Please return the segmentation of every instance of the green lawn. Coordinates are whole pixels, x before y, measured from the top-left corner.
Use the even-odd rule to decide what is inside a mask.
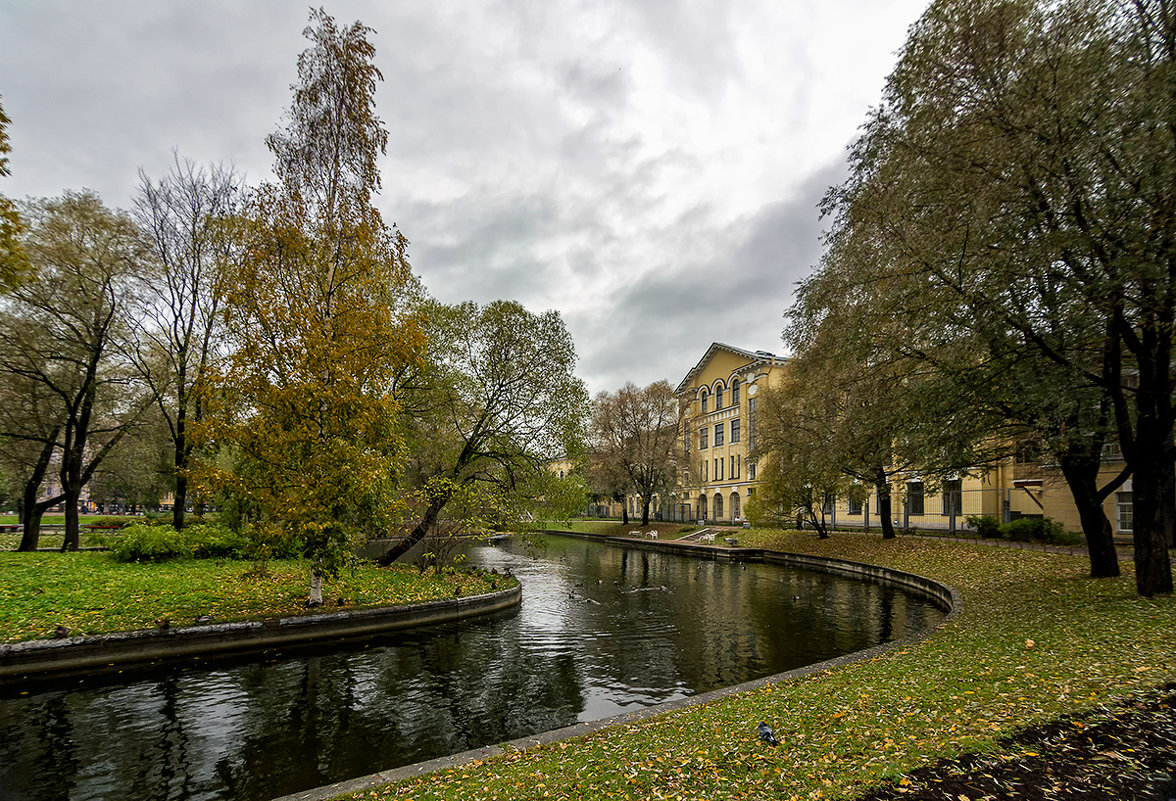
[[[270,561],[267,577],[250,576],[251,562],[224,560],[187,560],[158,563],[118,563],[105,553],[0,553],[0,643],[51,637],[59,624],[77,635],[152,628],[158,618],[167,618],[175,625],[191,625],[198,615],[212,614],[217,622],[305,614],[310,564],[304,560]],[[325,612],[337,611],[339,597],[350,607],[397,605],[490,592],[492,580],[505,588],[507,579],[461,572],[451,575],[422,574],[409,565],[395,565],[388,569],[364,564],[324,585]]]
[[[1090,710],[1176,678],[1176,601],[1171,597],[1138,599],[1130,564],[1121,579],[1090,581],[1084,557],[921,539],[882,540],[878,535],[840,534],[822,542],[809,533],[750,530],[739,533],[740,544],[882,564],[932,577],[957,588],[963,595],[962,614],[921,643],[874,659],[564,742],[496,758],[349,797],[356,798],[461,799],[766,799],[850,798],[880,781],[893,781],[916,766],[969,751],[997,749],[1000,737],[1032,723]],[[754,732],[759,720],[770,721],[782,743],[777,749],[763,746]]]
[[[60,527],[64,525],[64,514],[47,514],[42,517],[39,548],[53,549],[60,548],[63,542],[64,535]],[[101,544],[95,535],[83,527],[99,519],[107,518],[107,515],[79,515],[80,530],[80,543],[83,548]],[[14,550],[20,545],[21,533],[0,533],[0,550]],[[0,514],[0,525],[13,525],[19,523],[18,515],[12,514]]]

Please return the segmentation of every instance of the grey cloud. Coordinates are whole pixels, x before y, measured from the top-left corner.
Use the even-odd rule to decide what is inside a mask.
[[[706,236],[727,247],[687,264],[664,263],[638,283],[601,305],[597,314],[572,317],[571,328],[576,336],[592,343],[581,368],[592,389],[612,389],[629,379],[643,385],[663,377],[675,382],[690,369],[712,341],[720,341],[754,350],[782,351],[783,314],[791,303],[796,283],[808,275],[819,259],[822,226],[816,205],[829,187],[845,177],[844,159],[812,172],[791,198],[767,205],[754,216],[723,231],[705,231]]]

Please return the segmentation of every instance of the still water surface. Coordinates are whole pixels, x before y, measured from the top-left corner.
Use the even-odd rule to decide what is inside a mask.
[[[883,586],[772,566],[711,562],[550,536],[537,545],[515,542],[470,547],[471,562],[501,571],[510,568],[524,583],[522,607],[514,612],[367,641],[200,668],[174,667],[118,683],[107,679],[0,697],[0,798],[6,801],[192,799],[262,800],[348,778],[680,698],[849,653],[936,624],[943,614],[927,601]]]

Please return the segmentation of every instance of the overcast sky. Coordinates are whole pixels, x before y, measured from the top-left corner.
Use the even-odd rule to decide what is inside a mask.
[[[910,25],[921,15],[927,0],[514,0],[510,1],[329,2],[324,8],[342,25],[358,19],[375,29],[376,62],[384,76],[376,102],[390,133],[378,206],[411,240],[410,263],[433,295],[443,301],[517,299],[534,311],[559,309],[576,341],[580,373],[592,392],[665,378],[676,385],[713,341],[780,353],[783,317],[796,283],[812,269],[821,251],[817,200],[845,174],[845,151],[880,92]],[[0,97],[11,120],[11,177],[0,181],[0,192],[10,197],[59,195],[64,189],[93,188],[112,206],[130,207],[140,167],[155,178],[167,172],[173,149],[199,162],[233,162],[252,184],[270,178],[272,161],[263,141],[289,104],[308,8],[298,3],[177,0],[171,2],[0,0]]]

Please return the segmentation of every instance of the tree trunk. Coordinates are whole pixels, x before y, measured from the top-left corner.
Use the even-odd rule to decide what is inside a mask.
[[[18,551],[30,552],[38,549],[39,541],[41,514],[38,510],[37,497],[40,487],[40,481],[35,482],[31,480],[26,483],[23,491],[22,508],[22,518],[23,528],[21,540]]]
[[[35,551],[39,544],[40,520],[44,510],[50,505],[58,501],[55,499],[41,505],[38,504],[37,498],[56,446],[57,429],[52,437],[44,442],[41,450],[23,489],[21,505],[21,521],[24,525],[19,551]]]
[[[322,588],[323,576],[321,570],[320,560],[315,559],[312,565],[311,572],[311,577],[307,607],[317,607],[322,605]]]
[[[381,555],[377,561],[382,566],[388,566],[407,553],[413,547],[424,539],[435,524],[441,511],[449,500],[450,492],[444,490],[432,499],[422,518],[406,538]]]
[[[36,551],[39,545],[39,537],[42,514],[37,511],[35,502],[25,507],[22,534],[18,551],[27,552]]]
[[[876,474],[875,484],[879,505],[879,514],[882,531],[883,540],[896,538],[896,533],[893,524],[890,484],[884,471],[881,467]]]
[[[622,522],[626,527],[629,523],[627,499],[623,499],[621,503],[622,507]]]
[[[823,512],[819,517],[811,506],[808,510],[808,516],[818,534],[819,539],[825,539],[829,538],[829,533],[825,522]]]
[[[1160,497],[1164,484],[1162,476],[1163,470],[1157,462],[1148,463],[1144,460],[1137,460],[1133,477],[1133,540],[1137,591],[1140,596],[1148,597],[1158,594],[1170,594],[1173,588],[1172,573],[1163,520],[1163,504]]]
[[[1118,577],[1121,573],[1117,553],[1114,546],[1112,526],[1101,506],[1107,495],[1099,491],[1096,481],[1101,461],[1086,454],[1074,454],[1067,452],[1059,457],[1060,466],[1078,511],[1089,554],[1091,577]]]
[[[77,551],[80,546],[80,535],[78,505],[81,489],[79,485],[66,488],[64,504],[65,508],[65,527],[62,551]]]
[[[176,482],[174,495],[173,514],[173,526],[177,531],[182,530],[185,524],[185,514],[188,483],[187,477],[184,473],[180,472],[177,465]]]
[[[645,527],[648,526],[649,516],[649,511],[650,503],[649,499],[643,499],[642,510],[641,527]]]
[[[1164,467],[1162,474],[1162,494],[1161,498],[1165,537],[1169,548],[1176,548],[1176,464],[1169,464]],[[1168,450],[1173,450],[1171,441]]]

